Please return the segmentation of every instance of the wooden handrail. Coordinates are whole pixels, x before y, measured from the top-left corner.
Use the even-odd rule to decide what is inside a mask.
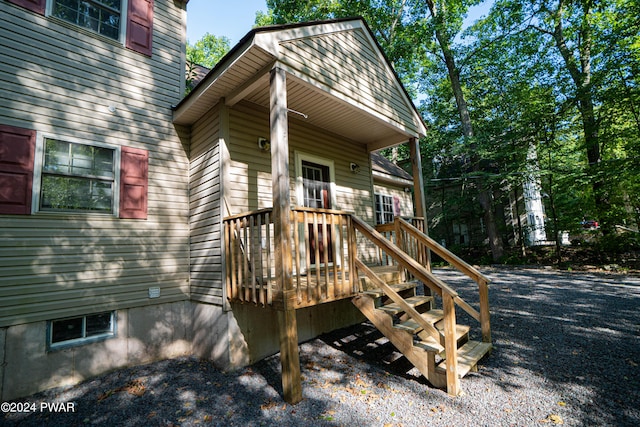
[[[419,280],[426,284],[431,289],[440,295],[445,293],[453,297],[457,297],[458,293],[441,280],[428,271],[419,263],[408,255],[397,246],[383,236],[371,226],[359,218],[353,216],[352,221],[356,229],[376,245],[381,248],[399,264],[406,269]]]
[[[355,275],[355,237],[351,223],[351,214],[342,211],[302,207],[291,209],[291,236],[293,287],[291,293],[279,288],[274,280],[276,261],[273,256],[273,210],[269,208],[224,217],[224,234],[226,269],[226,295],[231,300],[280,307],[284,299],[298,306],[314,305],[322,302],[353,296],[360,290]]]
[[[482,280],[488,283],[490,280],[475,268],[442,246],[433,239],[428,236],[407,221],[401,218],[395,218],[401,225],[402,229],[418,240],[419,240],[433,252],[454,266],[469,277],[473,279],[477,283]]]
[[[401,218],[395,218],[401,230],[407,233],[412,237],[427,247],[427,248],[441,257],[478,284],[480,312],[477,311],[459,296],[454,296],[453,301],[457,304],[481,324],[483,342],[491,342],[489,301],[488,296],[488,284],[490,280],[476,269],[439,244],[407,221]]]
[[[440,247],[439,252],[448,253],[448,259],[458,260],[455,266],[463,267],[465,271],[476,272],[475,277],[480,288],[480,304],[481,308],[480,313],[469,304],[451,288],[408,255],[400,248],[387,239],[379,232],[358,218],[354,218],[354,223],[360,232],[381,248],[402,267],[408,270],[413,276],[427,285],[431,289],[444,298],[444,294],[449,295],[455,303],[476,320],[481,323],[483,334],[483,341],[490,342],[490,334],[488,300],[488,279],[482,274],[453,254],[443,248],[415,227],[403,219],[395,218],[402,226],[402,230],[408,232],[411,236],[427,245],[433,243]]]
[[[439,331],[423,318],[418,311],[407,303],[405,299],[401,296],[383,280],[378,277],[373,271],[360,260],[356,258],[356,268],[372,281],[372,283],[380,289],[395,303],[407,314],[413,319],[439,343],[440,341],[440,336]]]

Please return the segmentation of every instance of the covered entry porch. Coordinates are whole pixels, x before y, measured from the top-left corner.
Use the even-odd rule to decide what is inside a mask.
[[[379,149],[409,143],[412,161],[415,216],[424,217],[424,197],[418,140],[427,133],[422,120],[365,23],[360,19],[259,28],[249,33],[207,76],[175,110],[174,123],[191,127],[192,299],[232,309],[230,302],[247,303],[277,311],[284,399],[293,403],[302,399],[296,310],[353,297],[358,308],[388,333],[433,383],[447,388],[452,395],[459,392],[456,350],[461,338],[456,333],[455,308],[456,304],[483,324],[483,340],[490,341],[485,277],[453,257],[451,262],[461,265],[479,283],[481,309],[475,309],[429,272],[428,252],[442,250],[425,235],[422,220],[396,220],[393,229],[375,230],[373,182],[369,154]],[[370,267],[374,264],[397,271],[403,280],[415,280],[442,300],[443,309],[427,320],[424,315],[432,303],[423,297],[419,308],[404,294],[419,285],[396,288]],[[403,321],[413,321],[416,326],[399,334],[384,325],[392,320],[370,308],[373,296],[398,305]],[[425,348],[413,348],[413,337],[420,335]],[[438,372],[437,363],[446,363]]]

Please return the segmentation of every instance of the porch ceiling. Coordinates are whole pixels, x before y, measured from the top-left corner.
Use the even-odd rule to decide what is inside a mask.
[[[286,62],[281,62],[282,58],[262,40],[257,42],[255,34],[249,33],[198,85],[174,110],[174,124],[189,125],[194,123],[223,98],[229,107],[243,100],[268,109],[270,104],[269,78],[271,69],[275,66],[283,68],[287,73],[287,100],[290,120],[299,120],[347,139],[365,145],[371,151],[403,143],[418,135],[398,119],[358,104],[360,94],[355,91],[350,95],[333,91],[331,86],[310,77],[307,70]]]
[[[369,114],[311,85],[292,75],[287,75],[287,88],[289,115],[289,119],[296,119],[359,143],[367,145],[369,149],[373,150],[406,142],[410,136]],[[243,99],[269,109],[269,77],[267,73],[261,80],[261,84]]]

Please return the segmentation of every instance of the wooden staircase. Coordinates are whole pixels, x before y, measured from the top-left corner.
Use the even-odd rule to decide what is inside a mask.
[[[358,230],[379,246],[395,263],[386,266],[370,267],[359,260],[355,262],[360,278],[362,291],[352,299],[353,303],[425,377],[434,387],[445,388],[450,395],[460,395],[459,380],[472,371],[477,371],[477,362],[490,352],[492,348],[488,315],[488,280],[473,268],[408,224],[397,220],[396,224],[403,226],[424,246],[448,257],[453,264],[476,281],[479,285],[481,307],[479,312],[459,296],[457,292],[433,275],[431,271],[416,261],[400,247],[386,239],[381,240],[381,235],[362,224],[356,224]],[[469,340],[470,326],[456,324],[455,308],[456,304],[482,324],[482,341]],[[442,309],[435,308],[435,296],[442,300]],[[418,295],[417,288],[424,285],[425,295]],[[410,281],[402,280],[406,275],[421,279]],[[406,232],[402,239],[409,237]],[[403,230],[399,226],[398,235]]]
[[[385,278],[389,286],[420,314],[420,316],[438,331],[438,339],[427,333],[422,326],[402,309],[399,304],[394,302],[379,288],[371,288],[370,281],[364,277],[361,278],[365,291],[353,298],[353,303],[425,377],[434,387],[446,388],[446,362],[445,339],[443,322],[444,314],[442,309],[433,309],[434,297],[426,295],[417,295],[418,282],[401,282],[399,273],[390,273],[388,268],[371,268],[378,275]],[[458,377],[462,378],[471,371],[476,371],[478,361],[491,351],[491,343],[469,340],[470,325],[456,325],[456,336]]]

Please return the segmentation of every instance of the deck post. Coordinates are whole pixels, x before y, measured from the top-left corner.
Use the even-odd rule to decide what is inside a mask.
[[[422,171],[421,155],[419,147],[419,139],[414,137],[410,139],[409,143],[410,147],[410,155],[412,163],[412,171],[414,183],[414,192],[416,216],[424,218],[424,228],[423,232],[428,236],[428,225],[424,189],[424,185]],[[431,271],[431,253],[430,249],[426,248],[426,264],[425,266],[430,273]]]
[[[478,283],[479,287],[480,316],[482,336],[482,341],[490,344],[492,340],[491,335],[490,319],[489,298],[488,282],[485,279],[481,278]]]
[[[446,366],[446,374],[447,394],[457,397],[460,393],[460,384],[458,374],[457,345],[456,328],[455,302],[450,294],[443,292],[442,296],[444,316],[443,323],[444,321],[445,348],[446,358],[445,362]]]
[[[291,307],[290,296],[293,291],[292,272],[291,225],[291,206],[289,168],[289,158],[286,72],[282,69],[275,67],[270,72],[270,132],[272,175],[273,210],[276,286],[282,290],[284,309],[278,313],[278,322],[280,341],[283,392],[285,401],[294,404],[302,400],[302,392],[298,344],[298,335],[295,309]]]

